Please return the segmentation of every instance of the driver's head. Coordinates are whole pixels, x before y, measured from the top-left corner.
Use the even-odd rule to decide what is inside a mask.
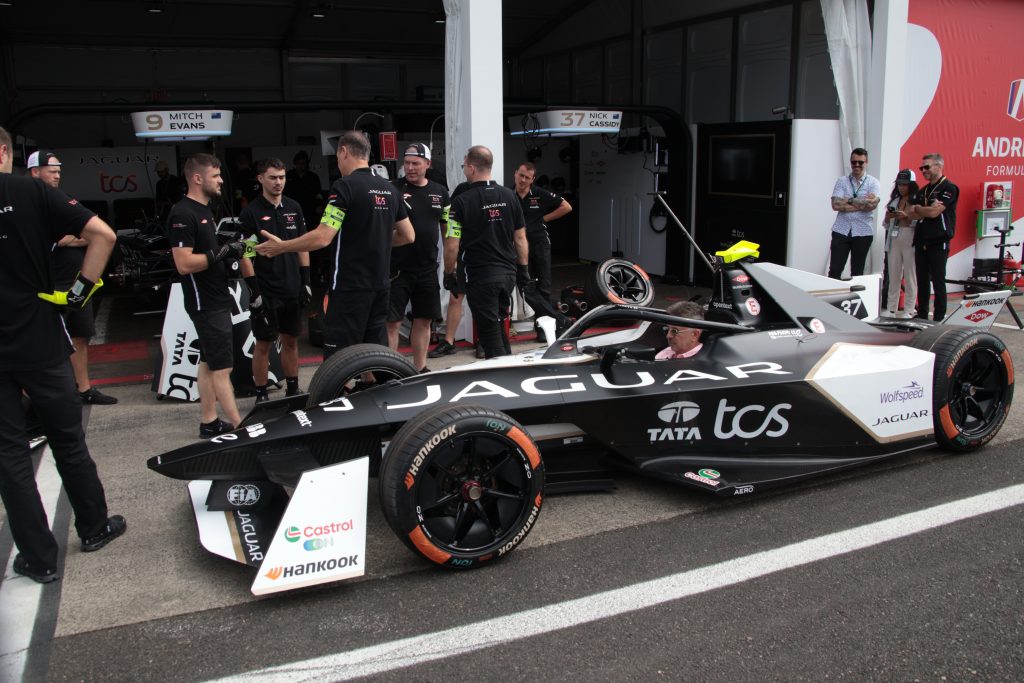
[[[681,354],[691,350],[699,344],[701,329],[673,325],[665,326],[665,331],[669,345],[675,353]],[[666,313],[675,316],[700,320],[704,320],[704,312],[702,307],[695,302],[687,301],[673,303],[666,308]]]

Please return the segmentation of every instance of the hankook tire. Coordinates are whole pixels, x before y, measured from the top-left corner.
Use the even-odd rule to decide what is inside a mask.
[[[374,344],[357,344],[334,353],[317,369],[310,383],[307,408],[312,408],[321,403],[396,379],[411,377],[417,374],[415,367],[402,355],[386,347]],[[374,382],[368,383],[363,381],[362,375],[368,372],[373,373]]]
[[[536,523],[543,499],[544,468],[538,447],[518,422],[501,412],[480,406],[443,406],[425,412],[403,426],[389,444],[380,478],[380,499],[386,520],[402,541],[418,555],[440,566],[463,570],[504,557],[522,542]]]
[[[643,306],[650,306],[654,299],[654,288],[649,276],[642,268],[628,260],[620,258],[611,258],[597,265],[591,273],[584,285],[584,299],[592,306],[613,303]]]

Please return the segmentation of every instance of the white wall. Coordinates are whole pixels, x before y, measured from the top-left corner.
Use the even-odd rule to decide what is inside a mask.
[[[845,160],[839,152],[840,122],[831,120],[809,120],[795,119],[792,127],[788,246],[786,265],[817,274],[827,274],[831,231],[835,218],[830,199],[834,184],[841,172],[833,172],[837,168],[842,169]]]

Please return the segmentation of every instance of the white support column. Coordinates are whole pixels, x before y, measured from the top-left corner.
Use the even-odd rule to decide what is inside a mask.
[[[469,146],[486,145],[494,154],[493,178],[503,183],[503,119],[502,2],[498,0],[444,0],[446,19],[445,112],[446,170],[451,188],[464,180],[460,165]]]
[[[871,69],[867,85],[866,146],[870,155],[869,171],[879,179],[883,194],[879,209],[876,213],[879,225],[884,217],[884,206],[900,166],[900,153],[907,132],[904,128],[904,101],[905,79],[908,62],[907,46],[908,0],[875,0]],[[885,233],[879,228],[872,246],[870,272],[882,272]]]

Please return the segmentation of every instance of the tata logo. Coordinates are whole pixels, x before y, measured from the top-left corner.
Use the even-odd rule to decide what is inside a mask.
[[[698,405],[691,402],[682,401],[668,404],[661,407],[658,411],[657,415],[662,422],[675,425],[692,421],[699,415],[700,409]],[[676,427],[652,428],[647,429],[651,443],[662,441],[698,441],[701,437],[698,426],[674,426]]]
[[[1024,79],[1019,79],[1011,82],[1007,109],[1007,115],[1018,121],[1024,120]]]

